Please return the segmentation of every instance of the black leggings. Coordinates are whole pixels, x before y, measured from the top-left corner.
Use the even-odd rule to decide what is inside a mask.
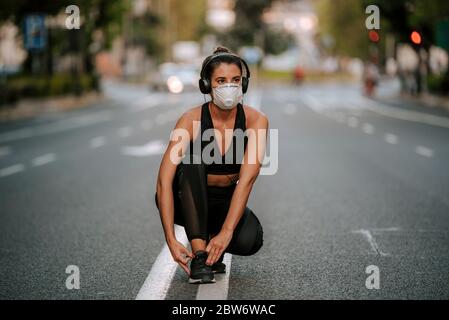
[[[208,241],[210,237],[219,233],[226,217],[236,184],[226,187],[208,186],[206,170],[204,164],[185,164],[181,162],[177,167],[173,183],[174,207],[174,223],[184,227],[189,241],[193,239],[202,239]],[[263,229],[258,219],[252,211],[247,206],[234,232],[233,237],[229,245],[225,251],[232,254],[246,256],[254,254],[263,246]],[[155,198],[156,205],[159,209],[156,193]]]

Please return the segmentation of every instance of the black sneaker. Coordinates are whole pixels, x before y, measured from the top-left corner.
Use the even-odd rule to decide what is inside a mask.
[[[226,273],[226,266],[223,262],[224,254],[224,252],[216,263],[215,263],[211,266],[212,270],[213,273],[218,274]]]
[[[205,265],[209,254],[205,251],[197,251],[194,258],[192,260],[190,266],[190,272],[189,283],[196,284],[210,283],[214,283],[215,281],[211,266]]]

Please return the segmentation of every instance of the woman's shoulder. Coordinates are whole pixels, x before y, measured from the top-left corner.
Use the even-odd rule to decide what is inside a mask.
[[[195,121],[193,120],[200,121],[201,117],[201,113],[202,105],[197,105],[186,110],[181,116],[181,118],[185,118],[183,119],[188,120]]]
[[[243,107],[246,119],[247,127],[256,127],[254,126],[260,127],[260,125],[266,123],[268,126],[268,117],[261,111],[255,108],[248,105],[243,105]]]
[[[197,106],[191,107],[183,112],[179,118],[177,122],[179,124],[184,126],[188,126],[190,127],[192,125],[193,121],[201,121],[201,105]]]
[[[197,132],[199,127],[194,125],[195,121],[201,121],[201,105],[197,106],[195,106],[188,109],[179,117],[175,126],[175,129],[183,129],[187,130],[189,134],[193,137],[197,136]]]

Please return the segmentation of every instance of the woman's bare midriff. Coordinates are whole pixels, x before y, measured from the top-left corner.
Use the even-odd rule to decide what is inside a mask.
[[[234,174],[220,175],[208,174],[207,177],[207,184],[210,186],[215,186],[224,187],[229,186],[236,183],[238,180],[239,176],[238,172]]]

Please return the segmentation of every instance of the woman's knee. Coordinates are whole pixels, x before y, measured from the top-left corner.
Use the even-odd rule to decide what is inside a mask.
[[[253,255],[259,251],[263,245],[263,229],[261,224],[259,220],[252,211],[250,208],[246,208],[241,220],[235,231],[234,236],[228,248],[227,252],[238,255],[245,256]]]
[[[264,242],[263,235],[263,230],[262,226],[258,220],[257,228],[256,237],[255,235],[255,240],[253,243],[253,245],[250,251],[250,255],[252,255],[256,253],[260,250],[263,245],[263,240]]]
[[[252,244],[251,248],[248,253],[248,255],[252,255],[256,253],[260,250],[263,245],[263,228],[260,222],[256,216],[252,212],[253,217],[255,220],[254,227],[255,231],[254,240]]]

